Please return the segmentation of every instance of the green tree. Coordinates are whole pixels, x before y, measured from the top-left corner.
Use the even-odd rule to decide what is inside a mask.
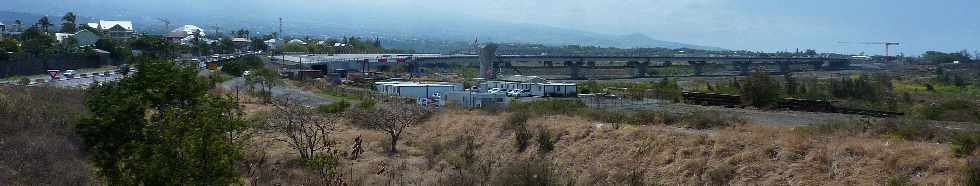
[[[75,33],[78,31],[76,25],[76,21],[77,17],[73,12],[69,12],[64,16],[62,18],[62,24],[60,32],[63,33]]]
[[[263,63],[261,59],[255,56],[246,56],[248,57],[239,58],[225,62],[225,63],[220,70],[231,75],[238,76],[243,76],[243,72],[257,69],[262,68]]]
[[[18,32],[22,31],[21,30],[21,26],[22,28],[23,23],[22,21],[18,19],[19,20],[15,20],[15,30],[13,31]]]
[[[21,52],[21,49],[19,45],[17,40],[14,38],[5,38],[2,40],[0,40],[0,61],[6,61],[12,59],[13,57]]]
[[[103,50],[109,52],[110,56],[113,60],[122,61],[126,59],[132,55],[130,48],[111,39],[99,39],[95,44],[95,48]]]
[[[758,107],[768,107],[777,104],[780,98],[780,86],[775,82],[771,80],[767,72],[760,70],[756,70],[744,84],[742,91],[743,92],[742,99],[750,105]]]
[[[57,41],[50,35],[46,34],[41,31],[39,27],[34,26],[28,29],[20,35],[22,41],[21,46],[22,50],[27,53],[28,57],[33,61],[34,60],[40,61],[45,69],[48,69],[47,59],[52,56],[57,52],[56,48],[53,44]]]
[[[40,18],[36,24],[37,26],[41,28],[41,31],[46,33],[47,32],[49,31],[50,26],[53,26],[53,24],[52,24],[47,16],[42,16],[44,17]]]
[[[179,66],[174,61],[152,60],[139,65],[140,70],[133,76],[117,82],[94,86],[89,90],[86,105],[92,114],[81,121],[78,126],[78,131],[107,185],[228,185],[238,181],[234,163],[244,158],[243,149],[237,140],[246,125],[237,103],[231,99],[208,94],[207,83],[197,78],[197,72],[192,68]]]

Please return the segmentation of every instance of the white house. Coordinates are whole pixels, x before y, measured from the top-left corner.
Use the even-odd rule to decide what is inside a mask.
[[[95,28],[101,31],[108,36],[114,39],[128,39],[134,37],[135,31],[133,25],[131,21],[109,21],[101,20],[97,23],[88,23],[87,25],[90,27]]]
[[[304,41],[298,39],[294,39],[292,40],[291,40],[287,43],[291,44],[295,44],[306,45],[308,44]]]
[[[263,42],[268,46],[273,49],[279,48],[281,46],[280,44],[281,42],[279,40],[275,39],[270,39]]]
[[[55,38],[57,42],[62,43],[63,43],[70,38],[76,37],[75,36],[75,34],[65,33],[55,33]]]
[[[206,36],[205,30],[204,30],[197,26],[193,25],[184,25],[173,30],[170,32],[182,32],[186,34],[187,35],[193,35],[195,31],[196,32],[199,32],[199,35],[204,36]]]

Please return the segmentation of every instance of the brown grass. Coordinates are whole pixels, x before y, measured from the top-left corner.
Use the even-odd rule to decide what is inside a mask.
[[[83,91],[35,87],[0,87],[0,185],[97,185],[93,167],[87,163],[80,139],[74,133],[73,126],[85,112],[83,95]]]
[[[954,158],[947,144],[910,141],[879,135],[855,135],[845,132],[808,132],[803,129],[780,126],[745,124],[719,126],[704,130],[675,127],[656,122],[648,125],[612,125],[574,116],[548,116],[531,118],[527,123],[529,131],[548,130],[555,142],[553,151],[545,152],[539,150],[538,140],[530,140],[527,150],[520,152],[514,144],[515,132],[506,121],[510,114],[490,114],[477,111],[449,111],[437,114],[422,124],[409,129],[399,145],[400,153],[389,157],[385,151],[387,136],[377,131],[346,125],[339,126],[333,151],[346,152],[356,136],[363,139],[364,154],[357,160],[342,159],[337,178],[326,178],[303,166],[294,151],[273,138],[282,135],[259,126],[252,131],[255,135],[248,143],[248,159],[240,164],[243,182],[249,185],[325,185],[343,183],[350,185],[510,185],[533,184],[576,185],[883,185],[896,182],[906,182],[916,185],[962,185],[962,176],[967,167],[966,158]],[[84,113],[79,92],[36,89],[18,89],[0,88],[0,181],[0,185],[86,185],[96,183],[92,168],[87,164],[69,125]],[[244,110],[253,117],[259,117],[271,110],[269,106],[251,102],[244,105]]]
[[[343,162],[342,173],[349,184],[360,185],[398,184],[403,185],[446,185],[468,177],[474,183],[491,183],[504,175],[501,171],[511,164],[536,159],[545,159],[551,162],[558,182],[582,185],[623,185],[633,183],[675,185],[884,185],[893,177],[908,176],[910,183],[924,185],[959,185],[966,160],[951,157],[948,145],[876,138],[829,135],[801,135],[792,128],[771,126],[739,125],[707,131],[675,128],[661,125],[649,126],[627,126],[620,129],[613,129],[607,125],[597,128],[596,123],[578,117],[554,116],[535,118],[528,121],[530,129],[544,128],[550,130],[557,140],[555,151],[540,156],[536,144],[532,144],[527,151],[519,153],[513,143],[514,132],[505,128],[506,115],[491,115],[478,112],[450,111],[436,115],[428,122],[409,131],[401,148],[406,150],[395,157],[385,156],[383,150],[384,136],[376,132],[348,127],[342,132],[342,144],[349,144],[354,135],[364,135],[368,150],[363,159]],[[480,176],[476,168],[467,168],[459,161],[463,148],[456,141],[470,136],[478,143],[473,164],[488,166],[489,174]]]

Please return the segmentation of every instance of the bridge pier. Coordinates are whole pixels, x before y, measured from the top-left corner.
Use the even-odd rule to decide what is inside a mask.
[[[479,60],[480,66],[480,70],[481,78],[487,79],[489,80],[496,79],[496,74],[499,70],[498,65],[493,64],[499,60],[496,54],[497,45],[491,43],[483,46],[480,50]]]
[[[688,61],[688,62],[692,67],[694,71],[694,75],[695,75],[699,76],[704,74],[704,68],[707,62],[703,61]]]
[[[806,63],[815,71],[819,71],[822,70],[822,67],[824,63],[823,61],[811,61]]]
[[[649,67],[651,63],[652,62],[646,61],[648,62],[640,62],[632,61],[628,63],[628,67],[629,66],[634,68],[634,77],[637,78],[647,77],[649,72]]]
[[[361,65],[361,72],[366,74],[367,73],[368,73],[370,69],[369,62],[367,59],[360,61]]]
[[[579,76],[579,67],[585,64],[584,63],[584,62],[567,61],[563,64],[569,68],[569,71],[570,79],[581,79]]]
[[[738,61],[734,63],[737,70],[738,70],[740,75],[749,75],[751,72],[751,66],[752,62],[750,61]]]
[[[792,70],[790,64],[792,62],[787,61],[783,61],[781,62],[777,62],[779,72],[782,74],[786,74],[791,72]]]

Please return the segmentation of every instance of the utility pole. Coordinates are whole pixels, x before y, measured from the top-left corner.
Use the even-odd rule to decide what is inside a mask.
[[[278,32],[276,40],[279,43],[274,43],[278,45],[279,45],[279,50],[281,54],[282,52],[282,59],[284,63],[285,61],[285,54],[282,50],[284,46],[285,42],[285,41],[282,40],[283,36],[282,23],[282,17],[279,17],[278,20]]]

